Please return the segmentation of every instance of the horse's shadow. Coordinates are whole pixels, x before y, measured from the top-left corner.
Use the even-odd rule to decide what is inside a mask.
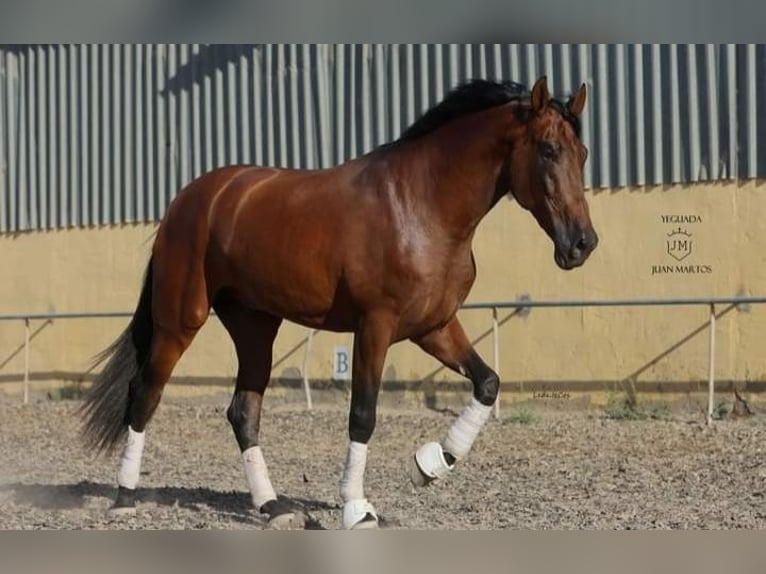
[[[202,487],[191,488],[185,487],[163,486],[164,487],[136,488],[136,500],[140,508],[141,503],[151,503],[161,506],[177,507],[195,511],[207,507],[237,522],[263,526],[267,525],[266,518],[255,513],[248,493],[232,491],[220,491]],[[109,484],[83,481],[75,484],[28,484],[16,483],[0,485],[0,494],[10,494],[13,501],[22,505],[28,505],[41,510],[72,510],[84,508],[88,505],[88,497],[103,498],[111,501],[116,496],[116,486]],[[337,509],[338,505],[317,500],[289,497],[280,497],[307,516],[305,529],[325,529],[311,514],[316,511]]]

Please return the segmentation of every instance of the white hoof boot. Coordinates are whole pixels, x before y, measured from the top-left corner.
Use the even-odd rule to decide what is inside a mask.
[[[447,464],[442,446],[437,442],[429,442],[420,447],[413,458],[410,467],[410,478],[413,484],[418,487],[426,486],[436,479],[441,479],[448,475],[455,466]]]
[[[378,528],[378,517],[372,504],[369,503],[367,499],[358,499],[345,502],[343,507],[342,526],[345,530],[356,529],[371,529]]]

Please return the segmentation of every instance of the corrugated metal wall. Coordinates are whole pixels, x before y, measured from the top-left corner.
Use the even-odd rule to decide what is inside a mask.
[[[112,45],[6,45],[0,47],[0,231],[159,220],[175,193],[194,177],[219,165],[241,162],[298,167],[331,166],[397,137],[400,131],[456,84],[473,77],[511,79],[531,85],[538,76],[546,74],[555,93],[571,93],[582,81],[588,82],[590,99],[584,119],[584,138],[591,152],[586,168],[586,184],[591,188],[766,176],[766,46],[760,45]]]

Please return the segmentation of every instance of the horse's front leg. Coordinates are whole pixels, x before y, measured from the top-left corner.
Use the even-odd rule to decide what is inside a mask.
[[[479,356],[473,348],[457,318],[453,317],[449,323],[441,329],[433,331],[425,336],[413,341],[429,354],[433,356],[449,368],[469,378],[473,384],[473,398],[450,427],[443,441],[426,443],[417,450],[412,463],[411,474],[412,482],[417,486],[423,486],[436,479],[445,477],[454,467],[455,462],[466,457],[481,430],[489,418],[499,390],[499,377]]]
[[[352,373],[352,389],[349,422],[349,435],[350,441],[340,486],[340,494],[343,504],[342,526],[346,529],[377,528],[378,518],[374,508],[365,497],[363,484],[367,455],[367,445],[375,428],[377,400],[385,357],[395,328],[395,318],[382,314],[365,316],[355,334]]]

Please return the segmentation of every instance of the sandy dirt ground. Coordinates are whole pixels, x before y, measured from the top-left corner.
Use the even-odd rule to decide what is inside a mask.
[[[469,456],[446,481],[416,490],[408,481],[407,462],[421,443],[442,438],[454,414],[424,409],[401,411],[382,409],[370,448],[365,492],[381,514],[382,527],[416,529],[569,529],[766,528],[766,417],[762,414],[738,421],[721,421],[706,429],[700,416],[675,414],[666,420],[610,420],[597,410],[570,412],[534,410],[534,420],[520,423],[509,418],[490,422]],[[38,400],[24,407],[17,397],[0,397],[0,529],[265,529],[264,518],[252,509],[235,441],[225,417],[226,397],[164,400],[148,430],[136,516],[115,518],[106,512],[114,496],[117,455],[97,458],[83,450],[78,438],[77,401]],[[260,435],[275,488],[308,515],[307,528],[337,529],[340,518],[338,486],[346,444],[346,407],[321,407],[309,413],[300,406],[267,405]]]

